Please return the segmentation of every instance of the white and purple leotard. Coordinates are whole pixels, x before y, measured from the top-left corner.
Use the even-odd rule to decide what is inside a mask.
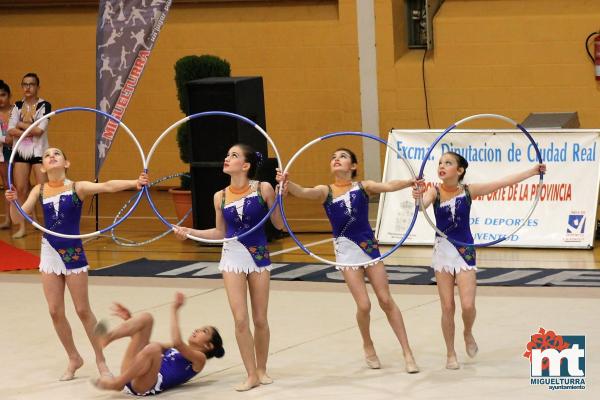
[[[40,261],[39,268],[41,272],[67,275],[87,271],[88,264],[81,239],[67,239],[44,233],[41,244]],[[78,197],[75,190],[75,183],[66,180],[65,185],[71,183],[69,188],[62,192],[51,197],[44,198],[45,183],[40,186],[40,201],[42,205],[44,216],[44,226],[48,229],[58,233],[67,234],[79,234],[81,214],[83,202]]]
[[[158,394],[167,390],[185,383],[198,374],[193,370],[192,363],[181,355],[178,350],[171,348],[167,348],[163,353],[160,370],[157,376],[157,381],[153,388],[143,393],[139,393],[135,391],[130,383],[126,383],[125,390],[127,393],[139,396],[145,396]]]
[[[333,230],[335,252],[337,262],[347,264],[364,263],[364,267],[371,265],[373,259],[380,257],[378,246],[368,219],[369,197],[361,182],[353,182],[351,188],[344,194],[334,198],[331,187],[329,186],[329,193],[323,205]],[[348,267],[337,266],[338,269],[343,269]]]
[[[456,196],[446,201],[441,202],[439,188],[436,186],[436,198],[433,205],[437,228],[446,234],[450,238],[466,243],[473,243],[473,237],[470,230],[470,212],[472,199],[467,185],[462,185],[463,191]],[[458,246],[436,233],[433,256],[432,266],[434,270],[439,272],[444,271],[454,274],[466,270],[476,270],[476,256],[475,247],[471,246]]]
[[[271,264],[264,225],[250,234],[240,239],[224,243],[221,260],[219,266],[220,271],[243,273],[260,272],[271,269]],[[260,181],[250,181],[251,188],[250,193],[238,200],[225,205],[225,190],[223,190],[221,207],[226,226],[226,237],[238,236],[249,230],[261,221],[268,212],[268,207],[260,192]]]

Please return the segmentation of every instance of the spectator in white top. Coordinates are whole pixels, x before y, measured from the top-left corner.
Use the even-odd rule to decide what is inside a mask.
[[[8,185],[8,163],[11,152],[12,137],[7,134],[10,115],[13,106],[11,102],[10,87],[2,80],[0,80],[0,176],[5,187]],[[7,229],[11,227],[10,212],[10,203],[6,202],[4,221],[0,225],[0,229]]]
[[[15,150],[13,172],[14,182],[20,203],[25,201],[30,187],[30,174],[33,169],[36,184],[45,183],[45,174],[41,171],[42,163],[42,154],[48,147],[47,131],[49,122],[47,118],[33,129]],[[12,110],[7,133],[12,136],[15,143],[27,128],[34,122],[51,112],[51,104],[38,97],[40,81],[36,73],[26,73],[23,78],[21,84],[24,94],[23,100],[16,102]],[[21,238],[25,236],[25,223],[22,222],[18,230],[12,238]]]

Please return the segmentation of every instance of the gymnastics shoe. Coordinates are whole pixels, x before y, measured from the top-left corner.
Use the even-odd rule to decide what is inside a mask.
[[[74,372],[66,371],[65,372],[59,379],[59,381],[69,381],[74,379],[75,377],[75,376]]]
[[[245,381],[240,384],[236,386],[235,385],[235,390],[239,392],[242,392],[250,390],[260,385],[260,381],[256,381],[255,383],[250,383],[249,381]]]
[[[456,370],[460,369],[460,366],[456,357],[448,357],[446,365],[446,369],[452,370]]]
[[[268,385],[273,383],[274,382],[272,378],[265,373],[264,375],[259,376],[259,381],[261,385]]]
[[[367,356],[365,357],[365,361],[368,367],[372,369],[379,369],[381,368],[381,364],[379,359],[377,355],[370,355],[372,356]]]
[[[420,370],[415,361],[413,358],[411,358],[405,360],[405,368],[407,373],[412,374],[420,372]]]
[[[478,348],[477,343],[473,340],[472,342],[466,343],[466,350],[467,354],[470,358],[474,358],[477,354],[478,352]]]

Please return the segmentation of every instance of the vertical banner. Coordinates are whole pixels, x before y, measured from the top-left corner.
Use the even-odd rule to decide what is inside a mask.
[[[100,0],[96,40],[96,108],[112,115],[121,120],[137,86],[168,13],[172,0]],[[119,125],[98,114],[96,121],[95,175],[98,179],[99,172],[107,155]]]
[[[589,248],[593,246],[600,177],[600,130],[540,130],[530,129],[531,133],[539,148],[547,167],[542,188],[538,186],[539,177],[533,177],[485,196],[474,198],[470,217],[471,230],[476,243],[489,242],[500,238],[514,230],[527,214],[538,191],[540,191],[540,199],[533,213],[521,229],[496,246],[508,247],[559,248]],[[508,130],[461,130],[455,129],[434,148],[424,172],[425,182],[429,185],[440,182],[437,173],[438,162],[443,152],[454,151],[464,156],[469,163],[465,178],[465,184],[490,182],[534,167],[537,162],[533,146],[520,131]],[[413,214],[415,204],[410,189],[386,194],[381,197],[377,226],[377,239],[383,244],[395,244],[404,234]],[[392,130],[388,140],[411,164],[415,172],[419,171],[423,158],[431,144],[442,132],[427,130]],[[405,244],[433,244],[435,233],[421,214]],[[410,175],[396,154],[388,149],[383,180],[409,179]],[[427,214],[435,221],[431,207]]]

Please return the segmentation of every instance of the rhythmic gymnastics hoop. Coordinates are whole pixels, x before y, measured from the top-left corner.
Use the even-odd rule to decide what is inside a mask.
[[[136,247],[146,245],[162,238],[172,232],[172,229],[168,229],[164,232],[150,239],[144,241],[138,242],[115,235],[115,227],[111,231],[111,239],[118,245],[125,247]],[[181,176],[190,176],[186,173],[178,173],[163,177],[162,177],[148,184],[149,188],[163,181]],[[117,221],[122,212],[126,210],[129,205],[134,199],[136,195],[133,195],[121,208],[116,215],[113,222]],[[185,214],[182,219],[175,224],[179,226],[187,219],[192,212],[192,207]]]
[[[285,175],[298,157],[310,147],[319,142],[336,137],[343,136],[356,136],[363,137],[375,140],[385,145],[389,148],[393,150],[404,163],[408,169],[413,179],[417,179],[414,171],[406,159],[391,145],[386,141],[374,135],[362,132],[338,132],[330,133],[315,139],[305,145],[296,152],[289,161],[284,171]],[[329,260],[315,254],[306,248],[291,229],[285,214],[283,197],[280,191],[278,195],[281,206],[280,210],[284,224],[290,236],[298,246],[308,255],[324,263],[335,266],[346,267],[360,267],[368,263],[341,263]],[[416,203],[412,219],[404,235],[399,242],[394,245],[388,252],[368,262],[369,265],[376,263],[384,259],[390,255],[400,247],[408,237],[415,223],[419,209]]]
[[[84,107],[66,107],[49,113],[38,120],[33,122],[23,133],[13,147],[13,151],[10,158],[8,166],[8,184],[9,188],[13,188],[12,181],[12,171],[14,158],[17,152],[16,150],[24,138],[38,125],[43,121],[50,118],[55,115],[73,111],[80,111],[91,112],[105,116],[123,128],[131,138],[139,151],[142,161],[144,171],[146,168],[145,155],[138,140],[128,127],[121,121],[112,115],[96,109]],[[117,226],[127,219],[139,203],[143,194],[143,190],[140,190],[134,203],[131,209],[119,220],[107,227],[97,231],[85,234],[64,234],[50,230],[42,226],[25,213],[18,201],[14,200],[13,202],[17,209],[23,216],[28,221],[36,228],[45,233],[62,238],[73,239],[83,239],[97,236]]]
[[[423,173],[428,160],[435,146],[449,133],[463,123],[482,118],[490,118],[502,120],[516,127],[525,135],[532,145],[535,151],[539,163],[542,164],[543,162],[540,151],[532,136],[522,125],[507,117],[496,114],[476,114],[461,120],[448,127],[431,145],[425,155],[419,171],[419,179],[423,179]],[[485,247],[497,244],[505,240],[513,235],[526,224],[538,203],[540,198],[541,190],[538,190],[532,205],[523,221],[509,234],[493,241],[482,243],[466,243],[449,237],[437,227],[428,214],[423,206],[422,197],[418,200],[419,206],[425,218],[435,231],[442,237],[459,246]],[[540,172],[539,177],[538,188],[542,186],[544,173]]]
[[[271,146],[275,153],[279,168],[282,169],[282,165],[280,156],[276,146],[266,131],[261,128],[258,124],[247,118],[238,114],[222,111],[209,111],[198,113],[185,117],[174,123],[163,132],[154,143],[147,156],[146,161],[146,165],[150,164],[151,159],[155,152],[157,147],[167,134],[180,125],[194,119],[210,116],[225,116],[235,118],[252,126],[261,134],[265,137]],[[275,202],[261,221],[247,231],[239,235],[227,238],[219,239],[208,239],[197,237],[186,233],[187,238],[197,241],[207,243],[223,243],[240,239],[252,233],[264,224],[274,211],[278,204],[278,198],[276,197]],[[145,187],[144,191],[152,209],[158,218],[169,228],[174,229],[174,225],[168,222],[160,213],[154,203],[147,187]]]

